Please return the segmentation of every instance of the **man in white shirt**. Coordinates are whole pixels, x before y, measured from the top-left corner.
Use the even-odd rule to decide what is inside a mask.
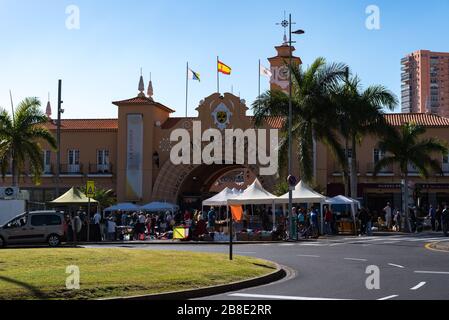
[[[390,231],[392,226],[392,209],[390,203],[391,202],[387,202],[387,206],[382,210],[385,212],[385,218],[388,231]]]
[[[101,229],[100,225],[101,219],[102,218],[100,213],[98,212],[96,212],[93,218],[94,230],[94,240],[96,241],[100,241],[102,240],[101,233]]]
[[[116,239],[116,223],[112,217],[107,221],[107,226],[108,240],[115,241]]]

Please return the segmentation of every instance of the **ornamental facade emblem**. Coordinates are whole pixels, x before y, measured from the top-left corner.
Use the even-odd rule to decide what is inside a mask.
[[[230,123],[230,120],[232,116],[232,114],[228,107],[223,103],[220,103],[217,107],[212,113],[212,116],[214,120],[216,126],[221,130],[223,130],[227,128]]]

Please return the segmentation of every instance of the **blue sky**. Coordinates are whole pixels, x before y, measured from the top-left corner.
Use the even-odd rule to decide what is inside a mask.
[[[195,115],[198,101],[216,91],[216,55],[233,68],[232,77],[221,76],[221,91],[232,91],[251,103],[257,95],[258,58],[268,67],[267,58],[275,55],[274,46],[282,43],[283,29],[274,24],[282,19],[284,10],[292,13],[297,26],[306,30],[306,34],[298,39],[297,52],[307,66],[317,57],[323,56],[330,62],[345,62],[361,77],[364,85],[383,84],[400,95],[400,60],[405,54],[420,49],[439,51],[449,51],[447,36],[449,29],[449,0],[410,1],[406,0],[286,0],[282,1],[226,0],[131,0],[127,1],[111,0],[0,0],[0,106],[10,109],[9,89],[12,90],[15,103],[27,96],[38,96],[45,106],[48,91],[55,111],[58,78],[63,78],[64,118],[77,118],[116,117],[117,111],[111,101],[134,97],[137,93],[138,78],[142,66],[146,84],[152,71],[156,100],[176,110],[175,116],[183,116],[185,107],[185,65],[188,60],[191,68],[201,74],[202,83],[190,82],[189,115]],[[381,30],[372,31],[365,28],[365,8],[372,3],[380,8]],[[66,7],[73,4],[80,8],[80,30],[66,29]],[[268,89],[268,80],[263,80],[261,88]]]

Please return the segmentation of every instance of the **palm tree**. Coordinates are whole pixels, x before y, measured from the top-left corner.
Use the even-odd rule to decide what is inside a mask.
[[[379,149],[386,153],[386,156],[375,165],[374,172],[374,177],[384,168],[394,164],[398,164],[404,180],[403,202],[408,231],[411,231],[408,213],[408,182],[409,166],[413,165],[418,171],[421,177],[428,178],[431,172],[435,172],[443,175],[443,171],[440,162],[431,157],[436,154],[441,155],[448,154],[448,145],[436,138],[431,138],[419,139],[426,131],[425,127],[419,125],[406,123],[394,134],[389,135],[379,142]]]
[[[294,66],[290,68],[292,75],[292,100],[293,118],[292,139],[298,143],[298,154],[301,179],[308,183],[313,183],[313,164],[314,144],[318,141],[323,142],[336,156],[340,163],[344,163],[344,152],[338,141],[338,136],[335,130],[336,111],[330,97],[330,89],[343,78],[346,68],[344,64],[326,64],[325,58],[318,58],[306,71],[302,67]],[[260,126],[268,116],[281,116],[288,119],[289,96],[281,90],[271,90],[261,95],[253,104],[253,108],[256,126]],[[288,122],[285,120],[280,136],[280,164],[284,167],[288,154]]]
[[[4,109],[0,107],[0,168],[3,178],[4,178],[9,167],[11,167],[12,175],[12,182],[14,186],[18,186],[19,175],[23,172],[25,164],[29,163],[31,172],[33,176],[33,181],[38,184],[43,171],[43,151],[41,146],[41,142],[47,142],[53,149],[57,148],[55,138],[51,133],[44,125],[49,121],[46,115],[40,110],[41,102],[36,98],[26,98],[19,104],[17,109],[12,116]]]
[[[98,201],[98,211],[100,212],[104,209],[113,205],[117,202],[116,198],[112,189],[108,189],[96,188],[94,194],[93,199],[97,201]],[[86,193],[86,188],[84,185],[81,189],[82,193]]]
[[[370,134],[380,136],[390,132],[391,128],[385,119],[384,108],[393,111],[398,103],[396,96],[391,91],[380,85],[373,85],[364,90],[362,88],[360,79],[356,76],[349,79],[349,71],[348,69],[345,81],[333,88],[333,100],[339,112],[339,130],[346,142],[346,163],[349,163],[348,152],[348,146],[350,145],[352,152],[349,172],[351,197],[357,198],[357,188],[358,184],[357,179],[358,175],[357,160],[357,149],[364,136]]]

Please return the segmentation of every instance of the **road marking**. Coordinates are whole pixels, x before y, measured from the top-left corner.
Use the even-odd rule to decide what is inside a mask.
[[[303,243],[298,245],[302,246],[325,246],[328,244],[314,243]]]
[[[274,300],[272,299],[285,300],[293,300],[312,301],[318,301],[318,300],[322,301],[341,300],[346,300],[344,299],[320,298],[310,297],[290,296],[271,295],[251,294],[236,293],[234,294],[230,294],[227,296],[235,297],[256,298],[265,299],[269,299]]]
[[[344,245],[344,243],[336,243],[334,244],[330,244],[329,247],[333,247],[341,245]]]
[[[318,258],[321,256],[317,255],[298,255],[298,257],[305,257]]]
[[[389,263],[388,264],[388,265],[399,268],[403,269],[404,268],[406,267],[397,264]]]
[[[436,242],[436,243],[435,242],[431,243],[427,243],[425,246],[426,249],[437,252],[442,252],[449,253],[449,251],[440,249],[433,248],[432,245],[435,244],[438,244],[440,241]]]
[[[449,272],[445,272],[433,271],[414,271],[414,273],[423,274],[434,274],[445,275],[449,275]]]
[[[417,290],[422,287],[427,283],[425,282],[420,282],[419,284],[411,288],[410,290]]]
[[[385,242],[380,243],[382,244],[395,244],[399,242],[397,241],[389,241]]]
[[[293,246],[296,244],[289,243],[285,243],[283,244],[279,244],[279,246]]]
[[[391,299],[398,297],[398,295],[390,295],[392,296],[388,296],[383,298],[378,299],[378,301],[390,300]]]
[[[344,260],[355,261],[367,262],[369,260],[365,259],[353,258],[344,258]]]
[[[363,247],[373,246],[373,244],[362,244],[362,248]]]

